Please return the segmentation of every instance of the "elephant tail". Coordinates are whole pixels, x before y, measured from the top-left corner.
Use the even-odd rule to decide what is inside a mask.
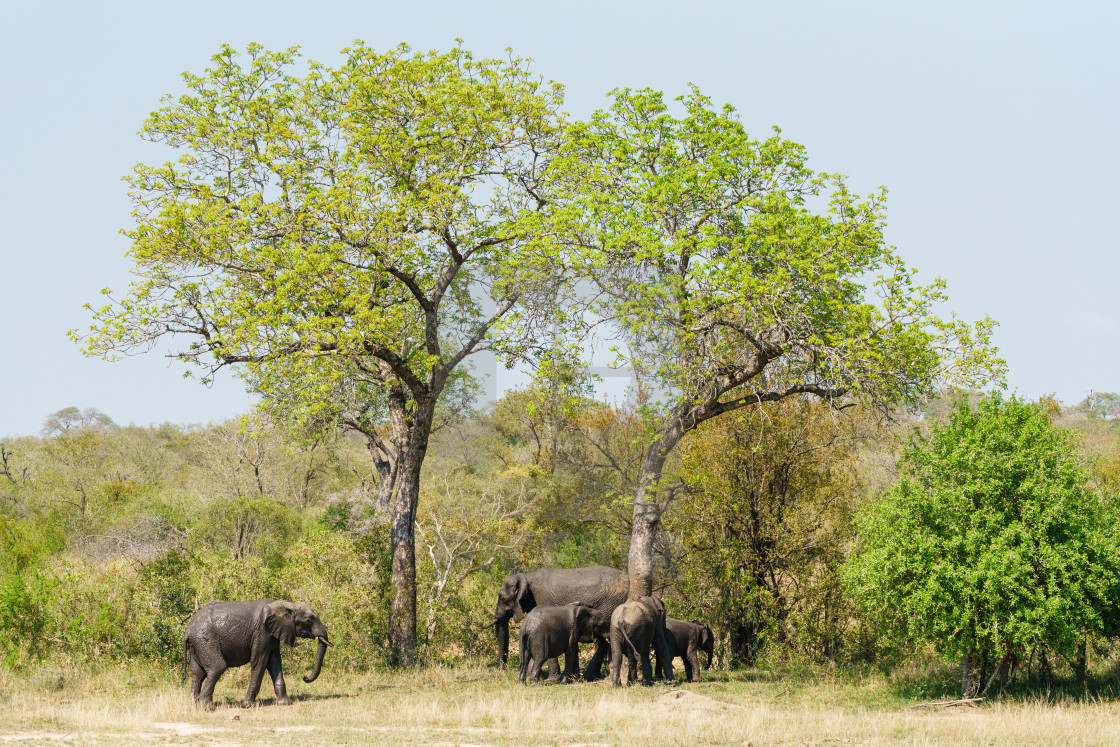
[[[632,656],[636,659],[640,659],[640,655],[636,647],[631,640],[626,632],[625,627],[620,625],[619,628],[624,638],[625,642],[629,645]]]
[[[190,653],[189,636],[184,634],[183,647],[183,668],[181,680],[181,684],[185,683],[190,671]]]
[[[528,636],[522,627],[519,637],[519,680],[524,682],[528,674],[529,664],[529,647]]]

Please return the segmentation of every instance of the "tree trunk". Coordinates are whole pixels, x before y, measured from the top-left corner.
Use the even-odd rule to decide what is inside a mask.
[[[977,652],[971,651],[962,656],[960,664],[961,678],[961,698],[973,698],[979,692],[981,685],[981,655]]]
[[[420,464],[413,464],[410,454],[402,468],[393,502],[390,525],[391,565],[391,581],[394,593],[390,613],[388,636],[390,662],[391,666],[408,666],[415,663],[417,643],[416,630],[416,611],[415,508],[418,497]]]
[[[378,473],[380,481],[378,488],[378,494],[376,507],[377,513],[383,516],[389,513],[392,503],[392,498],[396,481],[396,463],[374,458],[374,466]]]
[[[394,595],[390,611],[388,638],[391,666],[410,666],[417,661],[417,636],[415,532],[415,517],[418,504],[421,470],[431,432],[436,394],[425,401],[417,402],[407,450],[398,464],[397,484],[390,517],[391,577]]]
[[[1072,667],[1074,675],[1075,683],[1078,688],[1084,688],[1086,684],[1087,668],[1087,642],[1084,638],[1078,645],[1077,653],[1072,663]]]
[[[666,458],[680,438],[667,438],[662,433],[662,438],[652,447],[644,459],[633,506],[632,532],[628,555],[629,599],[652,595],[655,554],[654,545],[662,511],[662,507],[657,499],[659,483]]]

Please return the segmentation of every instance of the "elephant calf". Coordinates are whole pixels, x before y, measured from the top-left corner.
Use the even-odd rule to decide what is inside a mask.
[[[706,623],[682,621],[666,617],[667,640],[670,650],[670,657],[682,657],[687,682],[696,682],[700,680],[700,669],[698,651],[704,651],[707,655],[707,664],[706,669],[711,667],[714,648],[714,635],[711,629]],[[662,662],[658,660],[655,673],[658,678],[662,676]]]
[[[565,654],[565,667],[560,676],[561,683],[577,675],[579,670],[578,642],[604,644],[610,628],[610,616],[606,612],[576,603],[561,606],[536,607],[525,616],[520,629],[520,666],[519,681],[534,684],[538,683],[540,669],[544,662],[560,655]]]
[[[664,667],[664,677],[671,681],[673,677],[671,657],[665,625],[666,613],[662,602],[655,597],[645,596],[628,601],[616,608],[612,614],[610,628],[612,687],[621,687],[621,667],[624,656],[629,662],[629,672],[628,685],[634,681],[639,660],[641,664],[643,685],[652,686],[652,672],[649,656],[651,645],[655,652],[659,665]]]
[[[191,695],[196,702],[208,710],[214,710],[213,691],[217,681],[227,668],[251,663],[250,683],[242,707],[254,705],[266,668],[272,679],[278,705],[292,702],[287,696],[281,663],[280,642],[294,646],[297,638],[316,638],[319,643],[314,671],[302,679],[310,684],[319,676],[329,640],[327,629],[313,610],[306,604],[272,600],[238,602],[224,601],[210,603],[194,613],[188,625],[184,638],[184,655],[191,674]]]

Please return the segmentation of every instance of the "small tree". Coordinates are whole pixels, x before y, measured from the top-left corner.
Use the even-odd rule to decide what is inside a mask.
[[[948,423],[933,426],[927,436],[915,431],[901,461],[904,477],[858,516],[859,542],[844,571],[847,587],[887,631],[913,641],[931,643],[941,654],[962,659],[962,694],[967,697],[978,691],[986,669],[998,659],[996,673],[1004,672],[1014,658],[1038,646],[1051,648],[1073,659],[1088,633],[1107,633],[1115,616],[1120,568],[1120,549],[1113,535],[1117,507],[1086,487],[1090,476],[1079,460],[1073,432],[1052,425],[1041,405],[995,395],[972,407],[963,401],[951,412]]]

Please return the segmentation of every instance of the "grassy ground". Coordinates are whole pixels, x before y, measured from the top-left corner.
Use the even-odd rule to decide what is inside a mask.
[[[247,667],[226,673],[215,692],[218,709],[210,714],[194,708],[175,674],[137,666],[92,671],[50,665],[21,674],[0,670],[0,744],[144,744],[239,745],[392,744],[415,745],[609,745],[639,743],[663,745],[843,745],[1056,744],[1101,745],[1120,743],[1120,705],[1103,699],[1076,700],[1023,696],[998,700],[978,708],[914,709],[912,692],[877,675],[856,681],[818,675],[781,676],[764,672],[710,672],[703,683],[614,690],[605,682],[527,687],[517,684],[516,673],[479,667],[431,668],[405,673],[338,674],[326,669],[318,682],[305,685],[293,671],[287,679],[295,704],[276,707],[267,682],[258,708],[244,710],[236,706],[247,686]]]

